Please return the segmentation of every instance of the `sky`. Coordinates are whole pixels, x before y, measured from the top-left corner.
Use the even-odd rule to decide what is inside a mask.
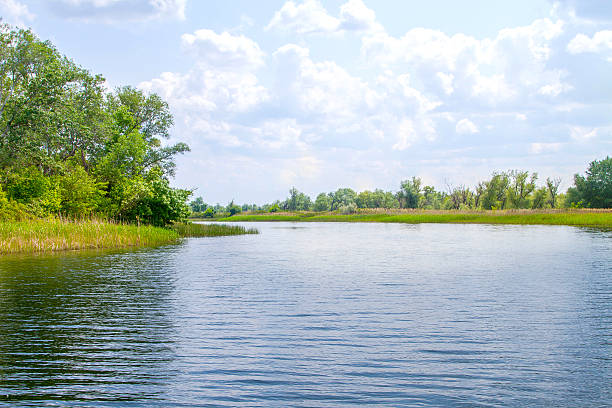
[[[236,0],[224,2],[203,0],[0,0],[0,15],[5,23],[31,28],[41,39],[50,40],[61,52],[91,72],[105,76],[109,89],[128,84],[160,95],[170,106],[176,120],[169,143],[186,142],[192,151],[177,159],[176,187],[192,189],[208,203],[264,203],[286,198],[291,186],[312,196],[341,188],[398,190],[401,181],[416,176],[439,190],[475,185],[495,172],[516,169],[538,173],[540,184],[548,177],[561,177],[563,189],[571,186],[574,173],[584,173],[589,163],[612,154],[612,2],[597,0],[516,0],[512,1],[464,0],[396,1],[374,0]]]

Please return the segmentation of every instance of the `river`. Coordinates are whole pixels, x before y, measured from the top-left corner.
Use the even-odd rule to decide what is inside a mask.
[[[242,223],[260,229],[260,235],[189,239],[178,245],[126,252],[72,253],[48,256],[9,256],[0,258],[0,406],[107,407],[332,407],[355,406],[513,407],[536,406],[575,407],[612,406],[612,232],[559,226],[507,226],[438,224]]]

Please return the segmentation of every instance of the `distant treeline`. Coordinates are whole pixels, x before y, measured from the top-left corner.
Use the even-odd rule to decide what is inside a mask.
[[[90,73],[64,56],[49,41],[41,41],[29,30],[13,29],[7,25],[0,25],[0,220],[60,215],[72,218],[93,216],[124,221],[137,221],[161,226],[185,218],[190,212],[187,203],[191,191],[170,188],[169,181],[174,172],[174,156],[189,150],[186,144],[164,145],[173,122],[167,103],[155,94],[147,95],[131,87],[123,87],[110,92],[106,91],[104,78]]]
[[[439,191],[431,186],[423,185],[422,180],[416,177],[401,182],[399,191],[395,192],[379,190],[356,192],[349,188],[341,188],[333,192],[318,194],[314,201],[307,195],[293,187],[289,192],[289,196],[285,200],[259,206],[246,204],[241,206],[236,205],[233,201],[226,206],[217,205],[211,206],[205,203],[202,197],[198,197],[189,204],[195,216],[213,217],[218,214],[231,215],[244,211],[262,211],[266,212],[289,211],[339,211],[345,213],[351,213],[361,208],[399,208],[441,210],[470,210],[572,208],[612,208],[612,158],[606,157],[605,159],[591,162],[584,176],[576,174],[574,178],[574,185],[564,193],[559,192],[560,178],[548,178],[539,186],[537,173],[515,170],[493,173],[489,179],[478,183],[475,188],[461,186],[448,188],[448,191]]]

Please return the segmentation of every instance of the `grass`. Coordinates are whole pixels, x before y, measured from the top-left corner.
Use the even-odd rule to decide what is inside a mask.
[[[0,254],[27,253],[40,253],[71,250],[100,249],[114,249],[136,247],[146,247],[177,243],[183,237],[194,237],[251,234],[258,232],[254,229],[247,229],[239,226],[221,225],[177,224],[170,228],[163,228],[143,225],[139,226],[127,224],[123,224],[100,220],[85,220],[75,221],[50,218],[52,219],[42,219],[0,222]]]
[[[184,223],[177,223],[172,226],[172,229],[178,233],[181,237],[209,237],[233,235],[254,234],[258,234],[258,230],[253,228],[248,229],[241,226],[237,226],[218,224],[206,224]]]
[[[305,212],[262,215],[237,215],[222,219],[222,221],[294,221],[317,222],[381,222],[417,224],[422,223],[470,223],[493,224],[534,225],[560,225],[598,227],[612,227],[612,210],[525,210],[481,211],[425,210],[394,210],[374,209],[372,210],[361,210],[356,214],[323,213]]]

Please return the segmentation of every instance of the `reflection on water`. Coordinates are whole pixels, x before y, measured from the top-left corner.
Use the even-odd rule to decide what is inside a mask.
[[[0,258],[0,406],[279,406],[612,406],[612,232],[562,227],[455,225],[328,224],[257,223],[260,235],[188,240],[181,245],[136,252]]]
[[[171,317],[174,276],[168,276],[164,255],[153,252],[139,252],[130,254],[82,254],[72,253],[62,256],[6,257],[0,261],[0,401],[96,400],[125,401],[152,398],[164,394],[164,388],[173,374],[167,367],[174,358],[173,346],[175,330]]]

